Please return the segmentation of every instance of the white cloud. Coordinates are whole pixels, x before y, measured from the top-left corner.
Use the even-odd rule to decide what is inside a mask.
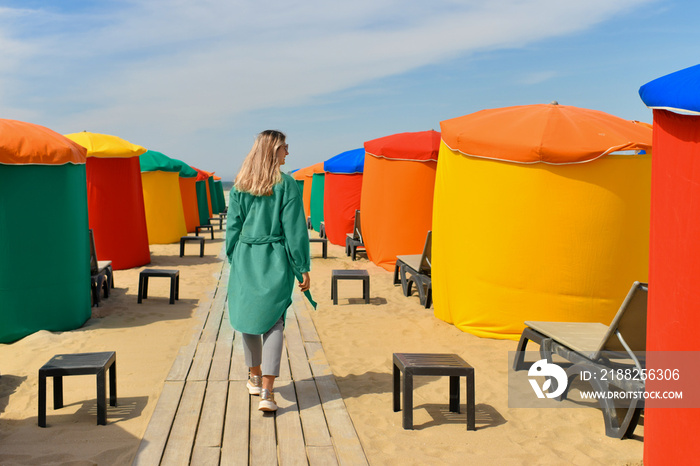
[[[538,40],[581,31],[650,0],[591,0],[584,2],[553,0],[521,0],[477,1],[437,0],[430,2],[390,0],[277,0],[262,2],[255,0],[160,0],[108,3],[110,10],[83,12],[0,9],[1,84],[5,90],[0,106],[2,113],[39,114],[57,130],[70,132],[93,128],[132,131],[147,127],[151,131],[181,134],[212,127],[251,110],[299,104],[311,98],[426,65],[444,63],[457,56],[490,49],[520,47]],[[532,83],[552,78],[554,71],[528,77]]]

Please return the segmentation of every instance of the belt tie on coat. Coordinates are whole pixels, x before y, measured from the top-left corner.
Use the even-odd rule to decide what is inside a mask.
[[[279,235],[270,235],[254,237],[241,234],[238,241],[244,244],[255,244],[255,245],[276,243],[284,241],[284,237]],[[289,248],[285,244],[285,249],[287,253],[288,259],[296,278],[300,283],[303,282],[303,276],[294,266]],[[312,305],[315,310],[318,304],[313,299],[309,289],[303,293]]]
[[[280,242],[284,241],[284,237],[279,235],[271,235],[254,237],[241,234],[239,237],[239,242],[246,244],[266,244]]]

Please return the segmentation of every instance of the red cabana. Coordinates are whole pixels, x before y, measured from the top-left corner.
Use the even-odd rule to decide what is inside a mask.
[[[345,245],[346,234],[353,232],[355,212],[361,208],[361,195],[365,152],[364,147],[339,154],[324,162],[325,178],[324,203],[325,233],[331,243],[341,246]]]
[[[649,292],[647,326],[647,368],[679,373],[678,385],[672,380],[660,381],[647,378],[646,391],[651,392],[681,391],[684,397],[670,408],[657,400],[649,400],[645,406],[644,423],[644,463],[650,465],[681,464],[694,464],[700,454],[699,431],[696,408],[699,404],[696,377],[700,344],[698,333],[700,326],[700,194],[700,96],[700,64],[659,78],[642,86],[639,92],[644,103],[654,111],[653,144],[654,156],[652,162]]]
[[[86,163],[89,225],[93,230],[99,260],[111,260],[113,268],[118,270],[141,266],[150,263],[150,254],[141,177],[139,156],[147,150],[115,136],[86,132],[65,135],[87,149],[87,159]]]

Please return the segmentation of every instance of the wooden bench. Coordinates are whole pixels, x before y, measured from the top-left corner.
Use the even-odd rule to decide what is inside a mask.
[[[401,390],[400,373],[404,372],[403,391],[403,429],[413,429],[413,376],[449,376],[449,411],[459,413],[460,405],[460,377],[465,376],[467,380],[467,430],[476,430],[475,423],[474,368],[457,355],[447,353],[393,353],[393,412],[401,411],[400,394]]]
[[[106,373],[109,369],[110,406],[117,406],[116,371],[116,352],[98,352],[94,353],[62,354],[56,355],[39,369],[39,376],[38,423],[39,427],[46,427],[46,377],[53,377],[53,390],[54,410],[63,408],[63,376],[80,375],[96,375],[97,383],[97,425],[106,425]]]

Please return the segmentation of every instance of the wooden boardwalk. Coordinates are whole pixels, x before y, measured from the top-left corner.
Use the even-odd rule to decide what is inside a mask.
[[[287,313],[284,349],[280,376],[275,383],[275,398],[279,407],[276,413],[263,413],[257,410],[258,397],[249,395],[246,387],[247,371],[243,358],[242,338],[230,326],[225,310],[229,264],[223,263],[214,299],[198,308],[199,323],[191,343],[181,349],[164,384],[163,390],[134,460],[134,465],[277,465],[364,465],[368,462],[329,366],[306,304],[299,292],[295,290],[292,304]]]

